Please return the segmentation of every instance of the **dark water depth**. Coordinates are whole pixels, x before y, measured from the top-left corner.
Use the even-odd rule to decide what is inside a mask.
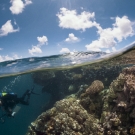
[[[5,123],[0,123],[0,135],[25,135],[26,132],[31,121],[33,121],[42,111],[43,105],[49,100],[50,96],[47,94],[42,94],[41,91],[42,87],[34,84],[32,79],[31,74],[27,74],[27,75],[16,76],[12,77],[1,78],[0,81],[0,88],[2,91],[11,92],[17,93],[18,97],[21,97],[24,92],[28,89],[30,89],[34,86],[34,91],[40,94],[39,96],[33,95],[31,96],[30,100],[30,104],[29,106],[19,105],[21,108],[14,118],[12,118],[4,117],[5,121]],[[4,113],[1,109],[0,111],[0,115],[2,115]]]

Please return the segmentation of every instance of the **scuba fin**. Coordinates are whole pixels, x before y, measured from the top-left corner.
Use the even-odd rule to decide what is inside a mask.
[[[40,94],[33,92],[34,88],[34,85],[31,90],[28,91],[27,95],[30,96],[31,94],[40,95]]]
[[[29,90],[28,88],[25,93],[24,93],[20,99],[22,100],[20,102],[24,103],[22,104],[27,104],[28,106],[29,102],[29,101],[31,94],[33,94],[40,95],[37,93],[33,92],[34,88],[34,87],[33,85],[32,89]]]

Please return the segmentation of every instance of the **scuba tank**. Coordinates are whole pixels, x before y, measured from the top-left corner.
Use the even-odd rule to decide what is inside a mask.
[[[15,108],[14,108],[12,113],[11,116],[13,116],[19,111],[21,107],[16,105]]]

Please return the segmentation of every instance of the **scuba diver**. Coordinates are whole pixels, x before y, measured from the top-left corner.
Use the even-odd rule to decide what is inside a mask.
[[[12,117],[14,117],[15,114],[20,108],[18,105],[17,108],[13,110],[11,110],[18,104],[29,105],[29,103],[30,95],[33,94],[40,95],[38,94],[33,92],[34,88],[34,87],[30,90],[26,90],[26,92],[21,96],[23,97],[17,97],[17,94],[15,93],[10,93],[4,92],[0,93],[0,106],[4,112],[7,112],[1,116],[0,119],[3,120],[2,118],[5,116]],[[17,111],[13,111],[15,110],[16,110]]]

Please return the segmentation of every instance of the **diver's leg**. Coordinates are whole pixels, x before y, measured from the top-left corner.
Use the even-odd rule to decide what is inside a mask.
[[[19,98],[20,102],[19,100],[20,103],[25,105],[29,105],[29,101],[30,97],[31,94],[34,89],[34,85],[31,90],[26,90],[26,92],[21,96],[23,97]],[[27,96],[26,100],[25,102],[25,98]]]
[[[33,87],[32,90],[27,90],[26,91],[22,96],[23,97],[19,98],[18,97],[19,103],[26,105],[29,105],[29,101],[31,93],[33,91]],[[27,96],[27,98],[25,97]],[[26,101],[25,99],[26,98]]]
[[[17,104],[18,103],[25,105],[29,105],[29,99],[27,98],[25,102],[24,98],[20,97],[22,98],[18,98],[17,100]]]
[[[28,94],[30,90],[27,89],[25,93],[23,94],[21,98],[22,98],[23,101],[25,98]]]

